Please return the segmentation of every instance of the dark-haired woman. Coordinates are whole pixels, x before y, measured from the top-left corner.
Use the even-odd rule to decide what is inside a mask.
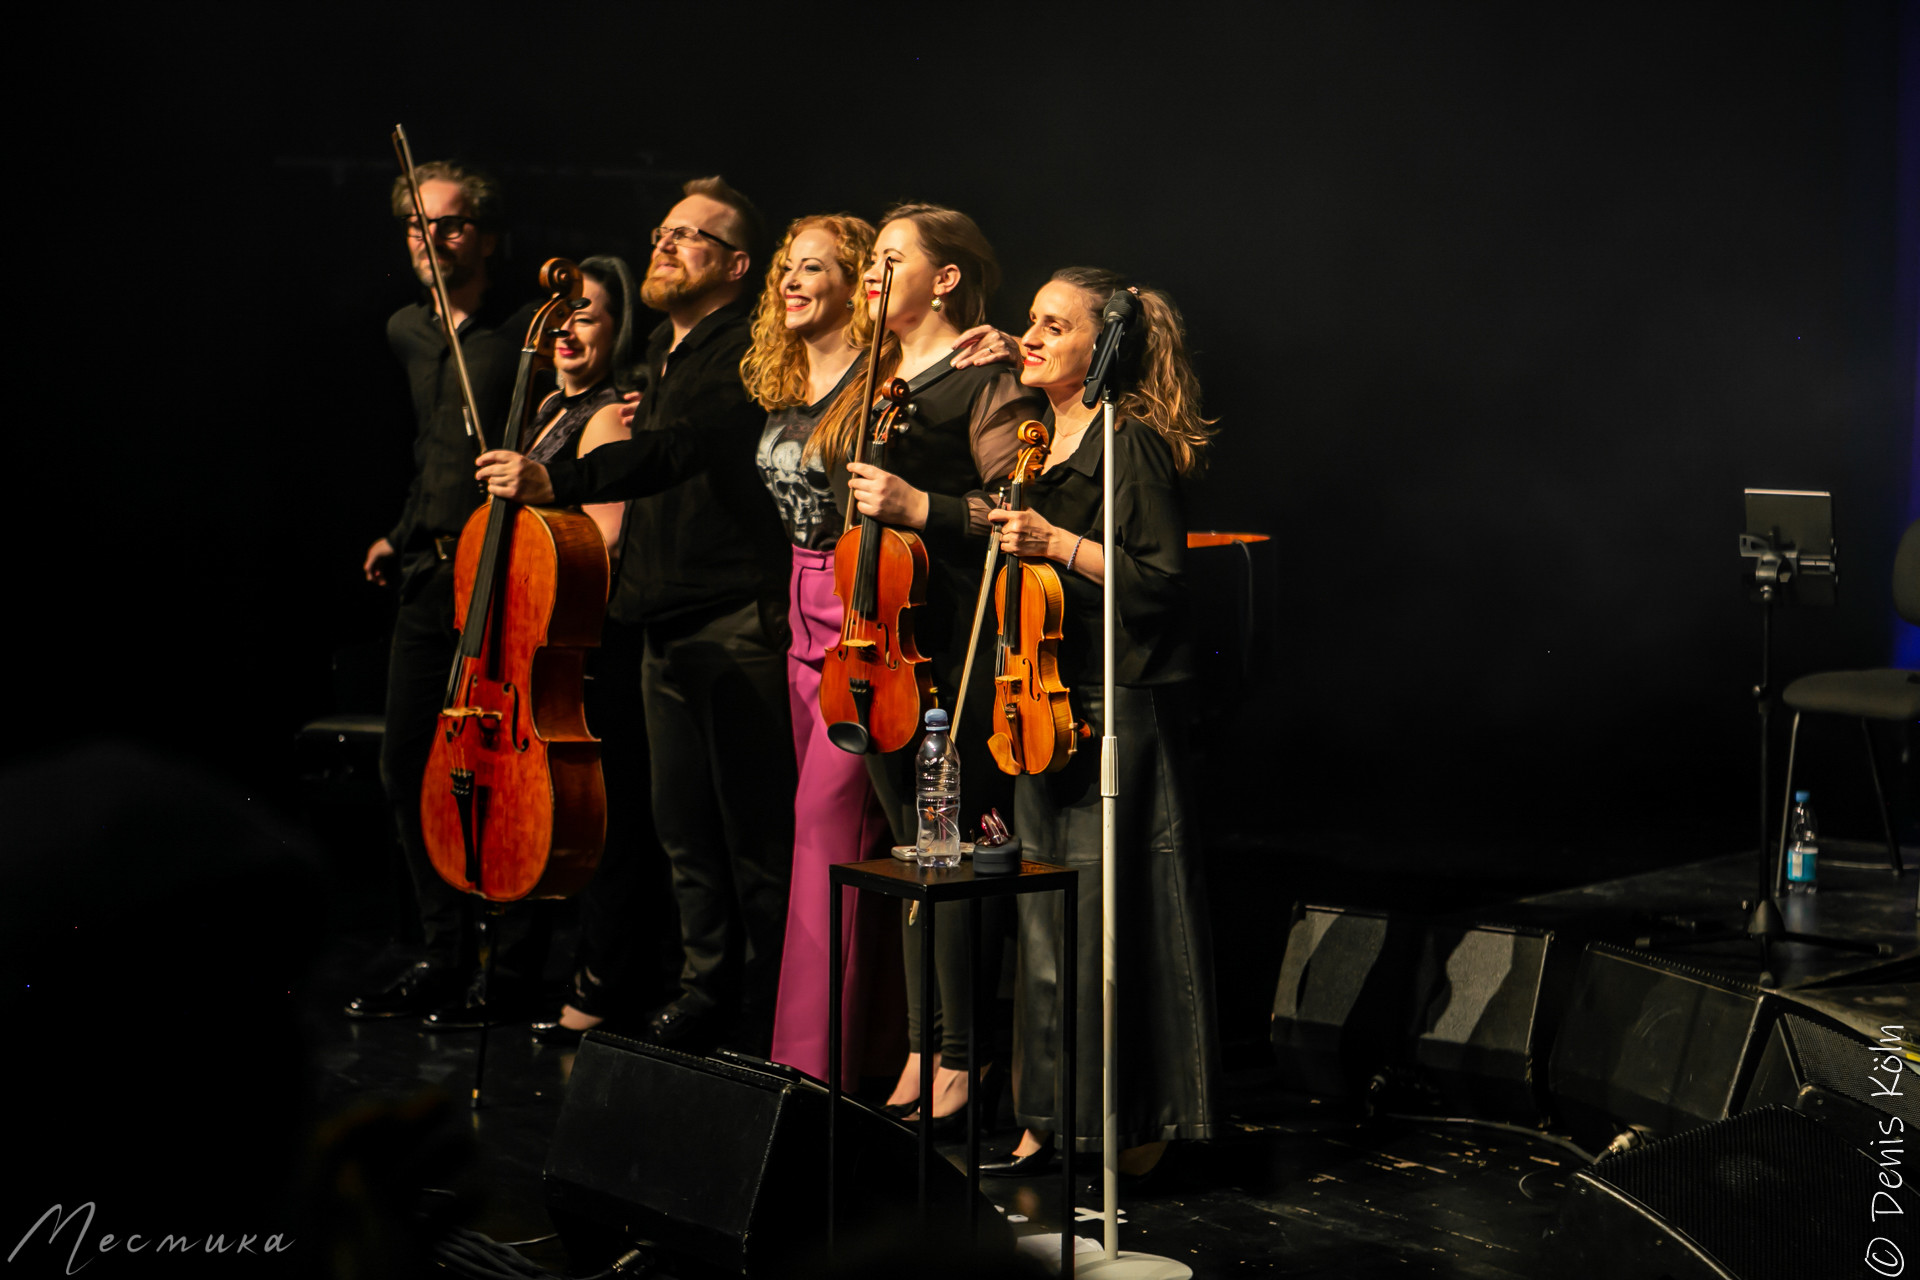
[[[615,374],[631,366],[632,280],[627,263],[613,256],[595,256],[580,263],[585,306],[566,315],[553,357],[558,388],[541,403],[521,445],[527,457],[543,464],[561,456],[579,457],[612,440],[630,438],[630,428],[623,424],[620,403],[624,390]],[[581,508],[597,524],[610,551],[618,547],[625,503],[605,503]]]
[[[1125,282],[1109,271],[1072,267],[1055,273],[1034,299],[1021,380],[1046,394],[1053,437],[1047,469],[1027,491],[1024,511],[991,513],[1004,552],[1052,562],[1067,600],[1058,658],[1073,710],[1093,728],[1093,744],[1110,729],[1119,739],[1118,904],[1119,1141],[1122,1171],[1142,1172],[1158,1159],[1167,1140],[1210,1137],[1217,1089],[1217,1036],[1203,876],[1184,784],[1185,749],[1181,689],[1194,674],[1184,573],[1185,527],[1179,479],[1198,465],[1211,435],[1185,349],[1179,313],[1165,293],[1137,288],[1145,336],[1121,353],[1123,393],[1116,404],[1114,548],[1103,546],[1103,421],[1079,402],[1106,303]],[[1097,1148],[1101,1129],[1102,835],[1099,750],[1083,749],[1059,772],[1016,779],[1015,829],[1029,858],[1080,868],[1078,916],[1076,1133],[1080,1147]],[[982,1171],[1016,1176],[1034,1172],[1049,1159],[1060,1120],[1055,1084],[1060,1039],[1057,966],[1062,908],[1046,894],[1020,901],[1020,967],[1015,1010],[1015,1110],[1027,1130],[1011,1159]],[[1115,707],[1103,706],[1103,581],[1112,574],[1116,593]]]
[[[1004,481],[1017,453],[1017,426],[1044,411],[1044,399],[1022,386],[1016,372],[977,347],[976,362],[956,369],[954,350],[986,317],[986,306],[1000,278],[997,260],[981,231],[966,215],[935,205],[907,203],[885,214],[863,280],[867,303],[876,317],[884,263],[892,262],[893,276],[879,376],[881,386],[896,375],[913,381],[939,375],[915,395],[910,419],[891,444],[885,468],[850,461],[865,416],[858,402],[864,384],[850,386],[822,420],[808,449],[828,469],[837,505],[920,534],[930,555],[926,601],[915,613],[915,644],[928,659],[938,705],[952,711],[958,694],[989,527],[983,489]],[[936,1009],[920,1008],[920,925],[903,911],[910,1054],[888,1104],[900,1115],[919,1105],[937,1121],[960,1114],[981,1064],[967,1063],[972,984],[964,909],[942,908],[936,931]],[[956,744],[962,761],[961,831],[970,834],[988,809],[1009,807],[1010,783],[991,763],[983,711],[990,646],[982,645],[970,689],[971,713],[963,714]],[[917,737],[891,755],[867,757],[868,770],[897,844],[912,845],[918,837],[911,767]],[[940,1050],[931,1105],[919,1098],[919,1046],[923,1019],[938,1025]],[[990,989],[997,984],[997,945],[987,945],[983,975]],[[989,912],[986,937],[999,935]]]
[[[520,445],[528,458],[544,464],[560,457],[577,458],[610,441],[629,438],[630,430],[622,421],[621,402],[632,357],[634,284],[627,264],[617,257],[597,256],[581,261],[585,306],[564,318],[553,356],[558,388],[541,403]],[[634,909],[648,865],[662,861],[652,836],[645,788],[622,780],[645,776],[645,756],[634,763],[617,746],[603,752],[603,772],[618,802],[609,806],[609,833],[599,870],[580,897],[581,931],[571,988],[557,1020],[533,1024],[534,1038],[546,1043],[571,1044],[587,1028],[599,1024],[613,1005],[612,994],[629,984],[627,967],[636,950]],[[621,688],[619,676],[630,664],[608,660],[608,650],[618,653],[624,640],[617,623],[604,626],[602,649],[592,656],[596,679],[588,685],[588,720],[602,736],[609,720],[636,724],[642,715],[635,690]],[[625,504],[616,502],[582,507],[599,528],[611,554],[618,548]],[[645,740],[638,731],[611,735],[616,744]]]
[[[815,215],[795,221],[771,261],[752,325],[753,343],[740,368],[746,388],[769,413],[755,460],[793,546],[788,616],[792,634],[787,666],[797,772],[792,875],[770,1057],[824,1080],[829,1065],[830,865],[888,855],[889,833],[862,760],[830,745],[819,707],[819,686],[825,651],[839,636],[843,607],[834,590],[833,550],[843,530],[824,467],[805,453],[815,427],[835,397],[860,376],[864,307],[856,312],[854,298],[876,232],[866,221],[844,215]],[[843,918],[843,1083],[853,1088],[863,1076],[891,1069],[892,1060],[865,1060],[870,1028],[898,1016],[898,966],[889,915],[854,909],[850,890]]]

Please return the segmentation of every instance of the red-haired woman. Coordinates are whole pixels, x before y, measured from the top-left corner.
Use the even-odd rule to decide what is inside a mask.
[[[1158,1159],[1168,1139],[1210,1137],[1218,1085],[1217,1034],[1203,876],[1184,787],[1185,746],[1180,690],[1195,674],[1184,572],[1185,526],[1179,478],[1197,468],[1211,436],[1186,351],[1180,315],[1165,293],[1136,287],[1143,324],[1121,353],[1114,450],[1116,546],[1103,547],[1103,433],[1099,413],[1080,404],[1105,302],[1126,283],[1113,272],[1069,267],[1056,273],[1034,298],[1021,381],[1045,393],[1053,436],[1047,469],[1026,491],[1025,510],[992,512],[1004,552],[1054,562],[1067,600],[1058,657],[1073,709],[1100,737],[1111,727],[1119,740],[1118,886],[1120,1087],[1117,1109],[1122,1171],[1142,1172]],[[1082,750],[1059,772],[1016,779],[1015,826],[1027,857],[1080,869],[1075,1133],[1083,1146],[1098,1146],[1100,1129],[1102,835],[1099,751]],[[1057,952],[1062,908],[1045,895],[1019,903],[1021,970],[1016,988],[1016,1113],[1028,1129],[1012,1158],[982,1171],[1020,1177],[1049,1161],[1059,1113],[1054,1086],[1059,1042]],[[1116,595],[1115,707],[1103,707],[1102,583],[1111,573]]]
[[[887,855],[890,836],[862,760],[831,747],[818,705],[823,654],[841,630],[842,606],[834,591],[833,549],[843,530],[825,470],[805,449],[821,416],[846,386],[859,378],[864,308],[855,309],[855,293],[876,233],[866,221],[841,214],[797,219],[772,258],[752,326],[753,343],[740,368],[748,391],[770,413],[758,449],[756,462],[792,544],[788,678],[798,775],[791,888],[771,1051],[772,1058],[824,1079],[828,1071],[830,864]],[[871,1019],[884,1019],[889,993],[897,984],[893,943],[877,913],[855,913],[850,892],[843,917],[843,1084],[856,1085],[866,1066],[880,1072],[886,1065],[861,1061]]]
[[[920,534],[930,555],[926,598],[914,620],[916,646],[929,662],[939,705],[951,711],[958,693],[988,533],[988,504],[978,491],[1004,481],[1017,453],[1017,426],[1044,411],[1044,399],[1022,386],[1015,370],[999,363],[991,337],[956,359],[955,352],[982,323],[1000,274],[992,248],[965,214],[934,205],[908,203],[885,214],[863,280],[868,306],[876,313],[884,263],[892,262],[893,274],[879,384],[897,376],[919,384],[907,426],[890,445],[887,469],[850,461],[863,420],[862,382],[847,387],[821,421],[807,450],[828,470],[837,505]],[[967,1056],[971,987],[965,911],[942,908],[936,933],[936,1009],[920,1009],[920,927],[903,911],[910,1050],[918,1051],[923,1018],[937,1022],[941,1048],[930,1113],[936,1122],[959,1116],[972,1086]],[[963,717],[956,744],[962,760],[961,829],[970,832],[989,808],[1007,808],[1011,782],[993,766],[986,744],[988,718],[976,713]],[[900,751],[864,759],[897,844],[912,844],[918,836],[911,769],[917,737]],[[895,1114],[911,1113],[919,1102],[919,1054],[912,1051],[889,1103]],[[979,648],[970,698],[991,689],[990,645]],[[990,990],[997,982],[997,945],[988,945],[983,972]],[[987,937],[999,936],[989,912]]]

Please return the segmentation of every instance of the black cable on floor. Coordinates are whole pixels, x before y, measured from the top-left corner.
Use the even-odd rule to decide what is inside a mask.
[[[456,1227],[435,1243],[434,1259],[443,1267],[471,1280],[564,1280],[557,1273],[532,1262],[513,1251],[513,1247],[480,1233]],[[641,1248],[631,1249],[606,1270],[575,1280],[613,1280],[617,1277],[629,1277],[638,1280],[652,1273],[651,1261]]]
[[[1450,1117],[1404,1113],[1381,1113],[1382,1117],[1409,1122],[1486,1127],[1509,1133],[1543,1140],[1558,1146],[1577,1156],[1585,1163],[1591,1166],[1598,1158],[1568,1138],[1545,1131],[1511,1123],[1470,1117]]]

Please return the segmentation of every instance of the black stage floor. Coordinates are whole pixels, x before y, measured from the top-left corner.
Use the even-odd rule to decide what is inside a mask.
[[[1531,1253],[1577,1158],[1545,1139],[1474,1126],[1397,1120],[1363,1123],[1270,1087],[1268,1068],[1257,1065],[1228,1073],[1228,1136],[1173,1152],[1150,1176],[1123,1190],[1123,1247],[1178,1257],[1200,1276],[1448,1276],[1501,1278],[1531,1276]],[[485,1106],[471,1117],[477,1152],[463,1184],[476,1190],[471,1228],[505,1242],[550,1234],[539,1175],[575,1053],[535,1046],[521,1028],[504,1028],[489,1035]],[[410,1022],[355,1022],[338,1016],[321,1055],[328,1105],[338,1107],[435,1088],[460,1097],[471,1081],[477,1034],[431,1035]],[[986,1182],[985,1190],[1023,1232],[1057,1231],[1060,1218],[1057,1174],[1028,1183]],[[526,1257],[564,1275],[568,1259],[556,1240],[524,1247]],[[1098,1178],[1084,1177],[1077,1210],[1099,1208]],[[1002,1122],[988,1150],[1011,1146],[1019,1132]],[[1098,1240],[1099,1223],[1082,1223],[1078,1234]],[[958,1145],[943,1149],[957,1163],[964,1157]]]
[[[1545,1135],[1491,1125],[1408,1118],[1361,1119],[1276,1087],[1262,1019],[1259,1028],[1228,1028],[1227,1134],[1214,1142],[1177,1147],[1154,1173],[1123,1191],[1123,1246],[1179,1258],[1198,1275],[1525,1277],[1535,1275],[1538,1242],[1581,1157]],[[461,1183],[472,1200],[468,1225],[503,1242],[549,1235],[539,1175],[575,1054],[533,1045],[523,1027],[505,1027],[490,1035],[486,1106],[471,1116],[475,1155]],[[1758,953],[1747,943],[1704,943],[1686,938],[1680,925],[1737,916],[1752,859],[1736,855],[1465,910],[1479,920],[1553,925],[1573,936],[1629,941],[1636,935],[1667,932],[1680,939],[1669,953],[1749,980],[1758,976]],[[412,1021],[353,1022],[337,1012],[337,998],[372,959],[370,946],[344,942],[329,958],[316,992],[323,1107],[333,1109],[435,1089],[463,1100],[471,1083],[478,1033],[429,1034]],[[1781,962],[1787,995],[1865,1029],[1899,1013],[1908,1026],[1918,1024],[1911,974],[1882,960],[1871,974],[1861,960],[1789,945]],[[1827,868],[1820,896],[1789,904],[1789,922],[1890,943],[1909,968],[1920,949],[1913,913],[1913,877],[1897,883],[1886,873]],[[1058,1177],[1044,1176],[1033,1185],[987,1183],[990,1194],[1026,1234],[1059,1230]],[[524,1247],[526,1258],[564,1274],[568,1261],[556,1240]],[[1003,1116],[986,1149],[1002,1151],[1018,1136]],[[1098,1205],[1098,1183],[1089,1175],[1075,1206],[1081,1212]],[[1079,1234],[1098,1239],[1099,1223],[1082,1222]]]

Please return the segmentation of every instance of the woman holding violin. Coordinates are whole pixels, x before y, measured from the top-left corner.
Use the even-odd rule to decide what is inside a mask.
[[[867,221],[845,215],[818,215],[795,220],[772,259],[752,324],[752,345],[741,365],[742,380],[757,402],[769,411],[755,460],[792,545],[787,668],[798,776],[791,889],[770,1057],[824,1080],[828,1070],[829,865],[887,855],[890,836],[862,759],[832,747],[818,701],[823,655],[842,625],[842,605],[834,591],[833,550],[842,530],[826,471],[805,449],[821,416],[863,369],[861,340],[872,327],[853,299],[876,232]],[[861,1056],[870,1019],[881,1017],[886,988],[894,984],[894,943],[877,932],[878,917],[849,910],[844,915],[843,1072],[851,1086],[864,1074]]]
[[[1137,288],[1141,332],[1120,350],[1115,436],[1115,548],[1103,547],[1103,434],[1100,410],[1082,407],[1082,392],[1108,299],[1127,284],[1115,272],[1068,267],[1055,273],[1032,303],[1021,381],[1046,394],[1052,441],[1044,472],[1023,487],[1023,509],[991,512],[1002,552],[1054,565],[1064,600],[1057,661],[1075,716],[1088,724],[1094,745],[1112,723],[1120,745],[1116,863],[1119,876],[1121,971],[1119,1132],[1123,1172],[1145,1172],[1171,1139],[1210,1137],[1217,1089],[1217,1036],[1204,882],[1183,775],[1187,759],[1181,689],[1195,674],[1184,572],[1185,524],[1179,479],[1198,467],[1210,440],[1176,307],[1160,290]],[[1100,751],[1080,749],[1057,772],[1023,773],[1015,779],[1015,828],[1030,859],[1080,868],[1076,1120],[1080,1142],[1097,1148],[1101,1127],[1101,822]],[[1021,898],[1015,1014],[1015,1111],[1028,1130],[1010,1160],[983,1166],[983,1172],[1024,1177],[1048,1163],[1059,1118],[1054,1086],[1059,1038],[1056,961],[1061,907],[1047,894]],[[1102,706],[1102,585],[1112,573],[1116,589],[1115,707]]]
[[[1044,411],[1044,400],[1002,364],[990,339],[955,357],[982,324],[1000,273],[992,248],[970,217],[933,204],[904,204],[885,214],[861,282],[871,321],[878,322],[885,266],[892,270],[876,383],[902,378],[914,388],[882,466],[853,460],[868,417],[863,378],[844,388],[811,437],[806,453],[826,468],[838,509],[915,533],[924,543],[927,560],[923,604],[912,610],[913,639],[929,673],[933,700],[952,714],[959,691],[989,526],[983,487],[1003,481],[1018,451],[1017,427]],[[920,1009],[919,926],[903,911],[910,1046],[918,1047],[922,1018],[937,1019],[942,1047],[930,1113],[936,1122],[960,1115],[980,1065],[966,1063],[971,988],[965,912],[943,908],[935,938],[937,1009]],[[988,810],[1008,806],[1010,781],[991,765],[983,701],[963,714],[956,742],[962,761],[961,830],[969,834]],[[896,844],[911,845],[918,837],[911,761],[920,736],[916,731],[903,747],[864,759]],[[888,1106],[903,1116],[919,1109],[919,1054],[911,1052]],[[978,653],[969,697],[991,688],[988,647]],[[990,990],[997,982],[997,946],[988,946],[984,974]],[[985,936],[998,937],[990,910]]]

